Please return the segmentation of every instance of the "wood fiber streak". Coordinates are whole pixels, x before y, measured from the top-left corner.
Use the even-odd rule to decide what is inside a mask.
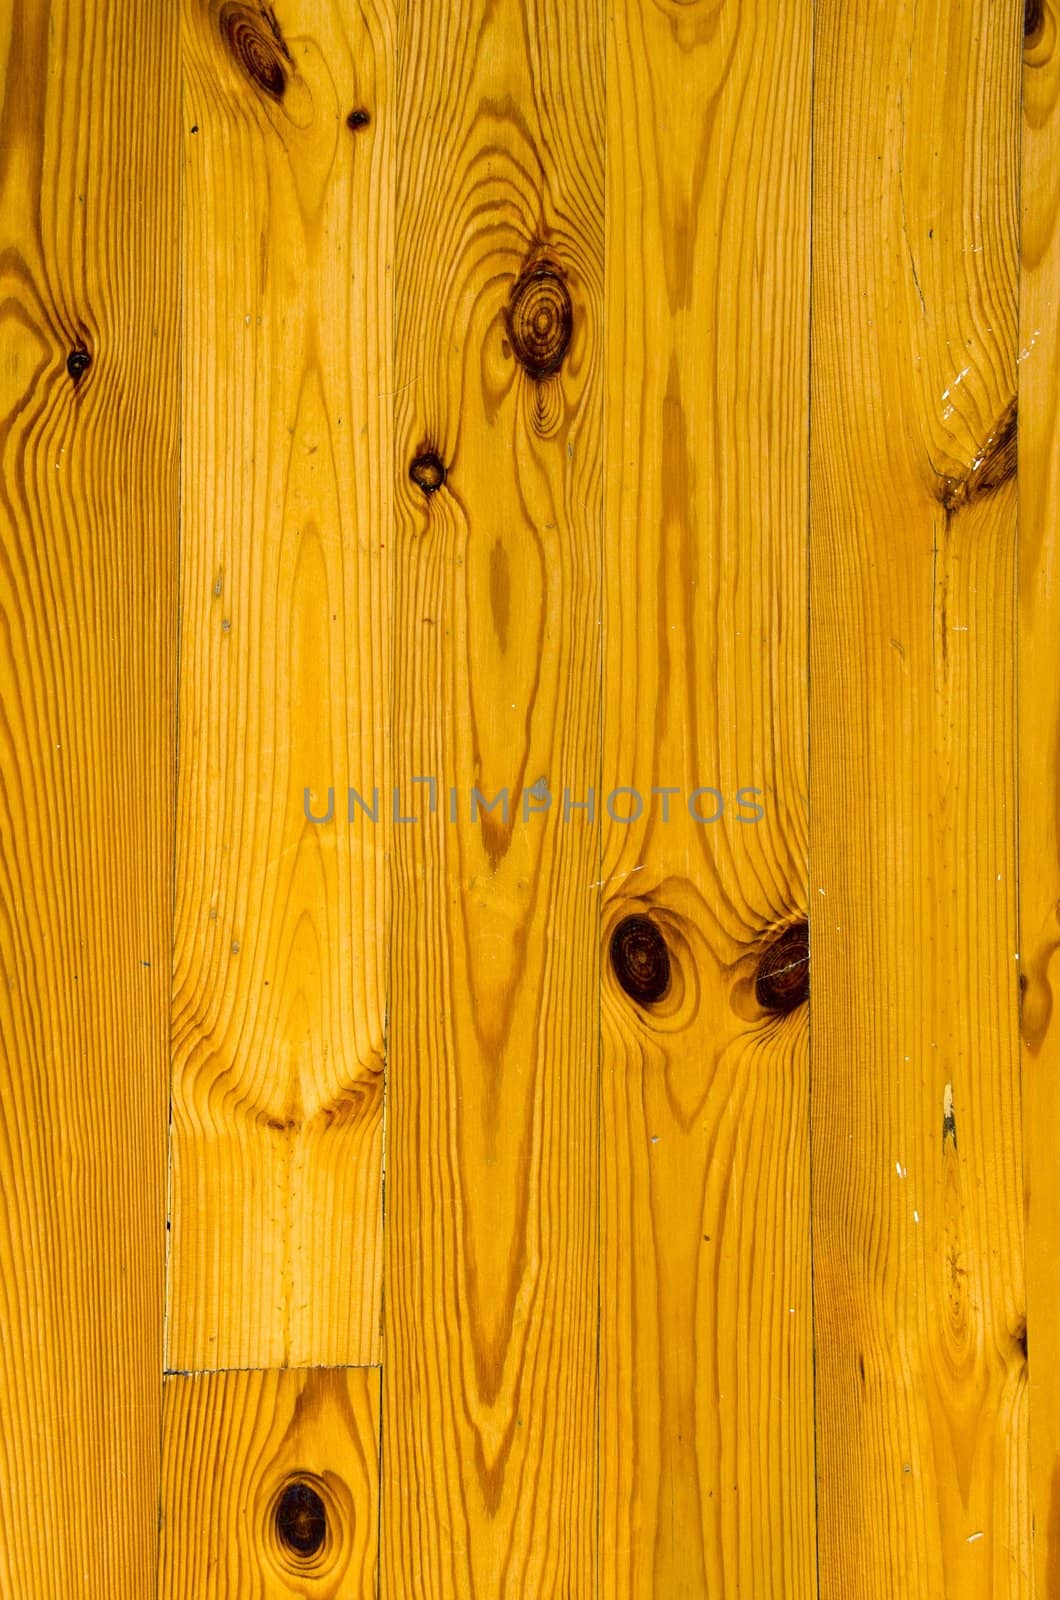
[[[813,999],[813,1226],[816,1322],[820,1577],[823,1600],[893,1600],[894,1595],[985,1597],[1030,1595],[1029,1519],[1025,1515],[1027,1427],[1017,1004],[1015,834],[1015,491],[1012,444],[1017,371],[1018,107],[1022,6],[979,0],[869,0],[856,7],[820,0],[816,31],[813,250],[811,876]]]
[[[162,18],[147,28],[121,0],[0,0],[0,1349],[0,1593],[18,1600],[151,1594],[155,1576],[166,1181],[166,1091],[174,705],[177,484],[176,376],[179,370],[177,283],[177,30]]]
[[[1060,673],[1058,669],[1057,620],[1060,610],[1060,532],[1056,523],[1060,474],[1060,11],[1054,0],[1044,0],[1029,12],[1023,69],[1022,200],[1019,367],[1020,564],[1019,568],[1020,676],[1020,889],[1024,1139],[1027,1210],[1027,1324],[1030,1430],[1030,1501],[1035,1525],[1034,1574],[1038,1600],[1060,1597],[1060,1278],[1055,1267],[1060,1234],[1060,1167],[1056,1153],[1056,1129],[1060,1122],[1060,1039],[1053,1011],[1060,941]]]
[[[176,1375],[166,1379],[163,1471],[160,1600],[356,1600],[376,1600],[378,1571],[379,1495],[379,1370],[372,1367],[340,1370],[263,1371]]]
[[[385,819],[346,821],[347,786],[368,793],[385,782],[392,342],[389,279],[392,215],[390,84],[395,44],[386,0],[291,0],[278,18],[256,6],[183,1],[184,295],[180,742],[173,1034],[173,1181],[168,1366],[179,1369],[367,1362],[378,1356],[380,1324],[382,1076],[386,958]],[[355,135],[346,123],[351,106],[371,106],[372,123]],[[334,818],[318,826],[305,815],[304,789],[320,817],[334,788]]]
[[[761,1005],[755,981],[774,939],[806,918],[807,748],[806,621],[811,9],[785,0],[768,13],[730,3],[617,0],[608,32],[605,687],[602,791],[629,784],[646,800],[639,822],[604,822],[602,948],[606,953],[602,1019],[601,1366],[601,1594],[609,1600],[753,1595],[805,1600],[815,1592],[807,1017],[800,987],[783,1016]],[[624,975],[614,944],[629,920],[649,918],[665,942],[669,971],[643,936]],[[717,822],[695,822],[687,800],[699,785],[718,789],[725,807]],[[741,787],[757,788],[762,821],[735,801]],[[714,815],[718,798],[702,795],[698,815]],[[680,788],[680,796],[650,798],[652,786]]]
[[[572,1600],[595,1592],[598,838],[584,811],[563,820],[563,786],[579,801],[598,779],[601,456],[603,9],[595,0],[461,0],[447,7],[404,6],[398,42],[398,184],[395,269],[396,359],[393,751],[404,813],[421,821],[393,828],[394,920],[388,1059],[383,1593],[391,1600],[490,1600],[499,1594]],[[490,800],[507,787],[512,811],[468,816],[472,784]],[[524,795],[552,793],[552,811],[524,820]],[[433,815],[428,786],[411,780],[434,775],[440,785]],[[458,822],[450,823],[450,786],[457,788]]]

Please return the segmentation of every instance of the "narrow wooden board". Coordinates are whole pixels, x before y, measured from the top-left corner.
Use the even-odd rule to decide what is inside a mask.
[[[1027,4],[1023,82],[1022,197],[1019,369],[1020,879],[1020,965],[1022,990],[1023,1102],[1027,1206],[1027,1326],[1030,1408],[1030,1497],[1035,1531],[1034,1570],[1038,1600],[1060,1595],[1060,1278],[1056,1264],[1060,1224],[1060,1170],[1055,1134],[1060,1122],[1060,1036],[1053,1010],[1060,940],[1060,642],[1060,531],[1057,520],[1060,464],[1060,12],[1053,0]]]
[[[0,1025],[0,1340],[0,1594],[19,1598],[150,1594],[155,1573],[161,1388],[175,676],[178,324],[177,26],[160,14],[149,27],[119,0],[0,0]]]
[[[392,188],[389,90],[395,45],[385,5],[293,0],[277,18],[257,5],[184,0],[183,17],[185,203],[180,752],[174,990],[173,1182],[168,1364],[173,1369],[366,1362],[377,1357],[380,1325],[382,1072],[386,947],[384,821],[347,820],[346,791],[385,783],[391,336],[389,270]],[[335,788],[334,818],[321,826],[306,818],[305,788],[315,815],[325,815],[329,788]],[[353,111],[368,112],[367,125],[348,125]]]
[[[872,0],[855,8],[820,0],[816,28],[813,250],[811,873],[813,999],[813,1198],[821,1597],[893,1600],[894,1595],[1024,1596],[1030,1592],[1023,1228],[1017,1004],[1015,809],[1015,437],[1020,5],[979,0]]]
[[[166,1379],[160,1600],[275,1600],[312,1595],[313,1600],[373,1600],[377,1592],[379,1515],[379,1369],[232,1372],[174,1376]]]
[[[390,1600],[590,1595],[595,1580],[598,837],[584,810],[563,815],[563,788],[581,802],[598,778],[601,473],[600,447],[603,170],[603,8],[594,0],[460,0],[448,6],[403,7],[399,40],[395,289],[397,342],[393,738],[401,814],[421,820],[394,827],[394,925],[388,1061],[383,1592]],[[511,808],[469,820],[472,785],[491,800],[506,787]],[[548,787],[553,808],[524,817],[524,799]],[[457,822],[450,822],[450,787],[457,791]]]
[[[807,612],[811,9],[787,0],[759,19],[748,8],[617,1],[608,35],[606,433],[607,503],[603,794],[631,786],[644,805],[637,821],[603,820],[602,1215],[600,1592],[607,1600],[750,1595],[790,1600],[815,1593],[813,1418],[809,1225],[809,1084],[805,942],[807,847]],[[756,999],[756,974],[779,937],[790,971],[776,1011]],[[614,816],[632,816],[637,802],[615,794]]]

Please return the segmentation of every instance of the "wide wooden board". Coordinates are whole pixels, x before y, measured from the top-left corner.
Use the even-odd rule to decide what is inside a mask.
[[[1019,1059],[1017,1043],[1015,620],[1018,96],[1022,6],[978,1],[869,0],[855,8],[820,0],[815,31],[811,584],[811,795],[813,1238],[816,1321],[820,1579],[822,1600],[893,1600],[893,1595],[1025,1596],[1030,1586]]]
[[[395,45],[385,5],[309,0],[284,6],[282,23],[257,5],[183,0],[182,19],[184,153],[180,775],[177,827],[173,1026],[173,1181],[168,1364],[173,1369],[366,1362],[378,1356],[380,1323],[382,1079],[386,953],[385,820],[348,819],[345,793],[385,782],[391,329],[388,278],[392,195],[389,99]]]
[[[150,26],[121,0],[0,0],[0,1348],[0,1594],[23,1599],[149,1595],[154,1585],[161,1388],[174,729],[177,492],[178,288],[178,29],[160,13]]]

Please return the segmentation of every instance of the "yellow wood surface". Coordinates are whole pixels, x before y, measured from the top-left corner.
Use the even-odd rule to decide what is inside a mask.
[[[388,1600],[591,1594],[595,1582],[598,833],[581,810],[563,819],[564,788],[576,802],[597,782],[600,674],[603,13],[596,0],[463,0],[448,7],[404,7],[398,36],[396,288],[393,768],[411,824],[395,826],[387,1119],[383,1588]],[[512,811],[469,820],[471,784],[491,800],[507,787]],[[426,493],[408,469],[433,452],[447,477]],[[545,780],[553,809],[524,819],[524,795]],[[411,780],[436,777],[439,810],[429,812],[429,787]],[[449,787],[457,787],[458,822],[449,822]]]
[[[809,1596],[815,1591],[812,1323],[809,1235],[809,1066],[806,1004],[776,1016],[756,1001],[754,977],[763,952],[786,927],[806,921],[808,408],[811,11],[787,2],[757,19],[748,7],[658,6],[619,0],[608,28],[605,641],[603,792],[631,785],[646,799],[642,817],[626,827],[603,821],[600,1541],[601,1594],[608,1597]],[[647,916],[665,940],[671,967],[669,992],[643,1005],[623,990],[608,956],[611,938],[629,916]],[[717,822],[693,821],[688,797],[705,785],[724,799]],[[758,788],[763,819],[735,801],[742,787]],[[717,813],[719,797],[707,792],[695,805],[701,817]]]
[[[1035,1528],[1034,1593],[1042,1600],[1060,1594],[1060,1276],[1056,1269],[1056,1242],[1060,1229],[1060,1171],[1054,1134],[1060,1120],[1060,1046],[1053,1006],[1060,932],[1060,897],[1057,892],[1060,863],[1060,674],[1057,670],[1060,605],[1060,541],[1057,524],[1057,495],[1060,488],[1060,385],[1060,12],[1053,0],[1027,7],[1023,82],[1022,185],[1019,364],[1020,436],[1019,440],[1020,812],[1020,938],[1022,1001],[1024,1143],[1026,1170],[1028,1372],[1030,1400],[1030,1505]]]
[[[143,27],[121,0],[1,0],[0,22],[0,1285],[0,1594],[13,1600],[151,1594],[155,1567],[166,1186],[166,1104],[174,733],[179,325],[174,261],[178,250],[178,109],[176,31]]]
[[[284,8],[283,26],[253,5],[184,2],[181,17],[183,76],[183,306],[180,771],[177,825],[173,1024],[173,1186],[167,1365],[174,1369],[369,1361],[378,1355],[380,1330],[382,1067],[386,950],[383,824],[321,827],[307,820],[302,796],[311,787],[317,816],[335,785],[342,819],[346,786],[382,782],[387,709],[386,582],[392,372],[389,292],[392,33],[383,7],[316,0]],[[352,109],[370,109],[371,123],[355,132],[346,123]]]
[[[371,1600],[377,1593],[379,1510],[379,1371],[373,1367],[331,1370],[234,1372],[170,1376],[165,1383],[160,1600],[295,1600]],[[317,1498],[318,1526],[283,1517],[285,1497],[307,1489]]]
[[[814,126],[811,597],[812,1164],[821,1597],[1023,1596],[1031,1593],[1026,1483],[1027,1426],[1017,999],[1015,753],[1015,449],[1020,22],[1017,6],[883,0],[851,6],[822,0],[817,9]]]
[[[1060,1207],[1052,988],[1060,939],[1058,407],[1060,9],[1049,0],[589,0],[189,0],[152,8],[101,0],[0,0],[0,1600],[281,1600],[1060,1600]]]

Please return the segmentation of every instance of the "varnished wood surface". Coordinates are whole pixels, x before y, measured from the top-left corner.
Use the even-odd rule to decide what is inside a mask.
[[[386,938],[383,830],[317,826],[306,818],[304,788],[314,790],[313,814],[323,814],[329,786],[383,780],[388,676],[386,632],[392,366],[389,296],[392,29],[385,5],[313,2],[285,8],[282,26],[250,4],[184,2],[182,13],[183,308],[180,764],[174,925],[172,1214],[167,1363],[173,1369],[366,1362],[378,1358],[380,1337],[382,1082]],[[355,133],[346,118],[367,103],[375,117]]]
[[[314,1600],[371,1600],[377,1593],[379,1510],[379,1369],[359,1368],[277,1372],[248,1371],[174,1376],[166,1379],[161,1531],[160,1600],[268,1600],[312,1596]]]
[[[1057,0],[781,0],[768,11],[721,0],[191,0],[166,8],[0,0],[0,973],[0,1595],[475,1600],[894,1600],[1049,1600],[1060,1591],[1060,1372],[1052,982],[1060,895],[1057,808]]]
[[[1060,1054],[1054,996],[1060,938],[1060,897],[1056,893],[1060,854],[1060,685],[1057,620],[1060,615],[1060,533],[1056,520],[1060,481],[1060,10],[1050,1],[1027,7],[1024,43],[1019,328],[1019,509],[1020,951],[1026,1218],[1027,1321],[1030,1437],[1029,1501],[1035,1530],[1033,1576],[1037,1597],[1060,1594],[1060,1278],[1056,1270],[1056,1241],[1060,1227],[1060,1173],[1054,1135],[1060,1116]]]
[[[802,3],[775,7],[768,28],[744,7],[669,9],[621,0],[608,27],[605,611],[602,791],[630,785],[647,801],[640,819],[602,832],[600,1594],[610,1597],[809,1596],[815,1588],[808,1016],[797,985],[774,1008],[754,992],[765,952],[806,923],[808,394],[811,14]],[[655,939],[670,968],[664,992],[627,982],[644,939]],[[806,978],[806,943],[791,952],[795,980]],[[745,808],[735,798],[745,786],[760,791]],[[630,917],[648,925],[631,941]],[[680,789],[667,802],[652,787]]]
[[[398,36],[396,292],[393,772],[420,823],[395,829],[388,1077],[387,1151],[383,1593],[388,1599],[483,1600],[496,1594],[589,1595],[595,1582],[598,833],[581,811],[562,821],[564,789],[580,801],[597,781],[600,708],[603,12],[596,0],[462,0],[443,9],[404,7]],[[470,822],[470,784],[491,800],[507,788],[512,810]],[[523,797],[546,787],[553,812],[526,816]],[[441,786],[437,813],[412,778],[428,775]],[[458,786],[458,822],[449,822],[449,786]]]
[[[830,1597],[1030,1595],[1030,1523],[1026,1496],[1027,1404],[1017,997],[1015,753],[1015,420],[1017,343],[1020,18],[1015,7],[873,3],[852,8],[824,2],[817,7],[814,128],[811,597],[812,1160],[820,1595]]]
[[[174,261],[178,252],[178,78],[176,30],[145,28],[123,3],[4,3],[0,3],[0,1350],[0,1594],[24,1600],[153,1593],[155,1567],[166,1207],[166,1107],[174,735],[179,329]]]

